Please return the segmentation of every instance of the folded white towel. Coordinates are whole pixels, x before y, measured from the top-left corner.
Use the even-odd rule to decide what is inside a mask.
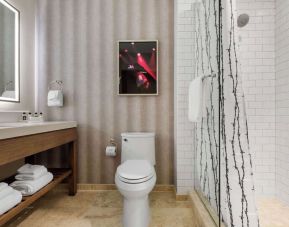
[[[0,191],[8,186],[8,184],[4,182],[0,182]]]
[[[21,202],[22,198],[22,197],[21,193],[15,190],[12,190],[12,192],[8,194],[8,195],[1,199],[0,200],[0,215],[1,215],[8,211]]]
[[[8,186],[4,188],[5,189],[0,190],[0,201],[3,197],[4,198],[9,194],[12,192],[13,192],[14,189],[12,187]]]
[[[5,98],[15,98],[15,91],[4,91],[1,96]]]
[[[203,79],[202,77],[198,77],[192,81],[189,86],[189,100],[188,113],[188,117],[191,122],[198,122],[200,121],[202,117],[203,97]]]
[[[31,195],[35,193],[52,181],[53,177],[53,175],[49,172],[48,172],[36,180],[20,181],[15,181],[9,185],[12,187],[16,190],[20,191],[23,194],[21,195],[27,196]]]
[[[47,168],[46,167],[41,165],[37,165],[25,164],[16,171],[20,174],[24,174],[33,176],[35,178],[42,176],[43,174],[47,172]]]
[[[43,169],[43,170],[38,172],[34,174],[17,174],[15,177],[16,180],[35,180],[46,174],[48,172],[47,169]]]

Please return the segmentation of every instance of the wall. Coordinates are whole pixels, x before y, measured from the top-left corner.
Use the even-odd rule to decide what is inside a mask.
[[[288,176],[289,170],[289,121],[288,115],[289,111],[289,77],[288,73],[289,57],[289,41],[288,37],[289,33],[289,4],[288,0],[277,0],[276,3],[276,171],[277,193],[277,197],[288,204],[289,204],[289,195],[288,191],[289,185],[289,180]]]
[[[35,16],[35,0],[8,0],[8,2],[17,8],[20,12],[20,93],[20,103],[0,102],[0,122],[14,122],[18,120],[20,113],[16,112],[9,113],[12,111],[16,111],[27,110],[33,111],[34,109],[34,56]],[[14,173],[18,166],[22,164],[22,160],[19,161],[0,168],[0,179],[8,176]]]
[[[238,35],[240,55],[241,71],[243,80],[243,84],[247,109],[249,132],[250,147],[254,158],[255,167],[254,172],[256,191],[257,195],[262,196],[274,196],[275,194],[275,119],[275,29],[275,0],[236,0],[237,14],[247,13],[251,17],[247,26],[238,29]]]
[[[193,4],[194,0],[177,0],[175,3],[175,69],[174,84],[175,104],[174,108],[175,116],[174,123],[175,121],[175,146],[174,151],[175,155],[175,183],[178,194],[186,194],[193,189],[194,181],[194,148],[193,150],[194,127],[193,123],[189,122],[188,117],[188,86],[190,82],[194,77],[194,60],[195,54],[194,50],[195,34],[194,30],[195,28],[195,17],[193,9]]]
[[[173,28],[174,14],[173,0],[150,0],[146,1],[140,0],[131,1],[125,0],[116,1],[112,0],[87,0],[79,1],[69,0],[65,1],[59,0],[39,0],[37,8],[38,44],[39,110],[47,114],[49,120],[76,120],[79,125],[79,183],[114,183],[114,177],[116,169],[120,162],[120,155],[116,158],[105,157],[105,148],[111,138],[115,138],[120,146],[120,133],[128,131],[156,131],[156,168],[158,184],[173,184],[173,136],[174,132],[173,123]],[[117,40],[159,39],[159,95],[144,97],[122,97],[117,95]],[[48,83],[56,79],[62,79],[64,84],[65,104],[64,108],[47,108],[46,104]]]

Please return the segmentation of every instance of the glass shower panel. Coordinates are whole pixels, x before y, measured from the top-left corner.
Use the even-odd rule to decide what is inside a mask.
[[[255,227],[259,226],[258,216],[256,208],[254,190],[253,165],[250,151],[244,93],[242,86],[242,78],[240,74],[240,68],[237,32],[236,25],[237,27],[235,0],[204,0],[200,1],[194,1],[195,23],[195,77],[201,77],[203,82],[202,85],[203,91],[201,99],[202,105],[202,115],[200,120],[195,123],[195,189],[218,226],[223,222],[226,226],[251,227]]]
[[[195,189],[202,200],[209,210],[216,223],[219,223],[220,205],[220,173],[219,169],[220,163],[220,136],[219,107],[219,22],[219,0],[203,0],[193,4],[195,15],[195,77],[201,77],[203,82],[202,109],[202,115],[200,120],[195,125]]]

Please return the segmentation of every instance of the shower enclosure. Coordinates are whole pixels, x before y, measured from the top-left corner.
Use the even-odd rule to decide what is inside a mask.
[[[248,128],[244,94],[242,86],[236,26],[245,27],[249,20],[248,16],[244,15],[237,20],[235,12],[235,2],[231,0],[205,0],[193,2],[195,18],[195,77],[203,77],[203,96],[202,119],[195,124],[194,142],[195,146],[195,188],[217,225],[223,223],[227,226],[249,226],[255,227],[259,226],[257,211],[255,202],[252,159],[249,144]]]

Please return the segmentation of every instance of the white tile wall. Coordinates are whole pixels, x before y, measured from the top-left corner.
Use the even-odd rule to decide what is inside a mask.
[[[194,168],[193,135],[193,124],[188,121],[187,113],[188,103],[188,85],[194,76],[194,30],[194,23],[193,4],[194,0],[176,0],[175,3],[175,84],[175,158],[175,182],[178,194],[185,194],[193,189],[194,179]]]
[[[237,0],[237,14],[247,13],[250,17],[249,24],[245,27],[238,29],[238,36],[240,48],[241,64],[244,91],[245,93],[248,118],[250,144],[254,160],[256,194],[260,196],[271,196],[275,195],[275,144],[275,53],[275,0]]]
[[[276,171],[277,193],[278,198],[285,202],[289,205],[289,0],[276,0],[276,151]]]
[[[248,13],[250,16],[250,21],[248,25],[242,29],[238,29],[238,36],[240,47],[240,53],[242,68],[243,83],[246,99],[251,149],[254,156],[256,188],[257,195],[264,196],[270,196],[275,195],[276,169],[275,160],[276,162],[276,130],[275,125],[276,121],[275,110],[275,33],[275,0],[237,0],[237,14]],[[187,119],[187,97],[188,83],[194,76],[194,23],[193,4],[194,0],[177,0],[175,3],[175,71],[175,175],[177,190],[178,194],[185,194],[193,188],[194,182],[194,169],[193,165],[194,161],[193,142],[193,125]],[[279,1],[287,2],[287,0],[276,0]],[[286,185],[289,186],[289,180]],[[289,124],[289,116],[287,119]]]

